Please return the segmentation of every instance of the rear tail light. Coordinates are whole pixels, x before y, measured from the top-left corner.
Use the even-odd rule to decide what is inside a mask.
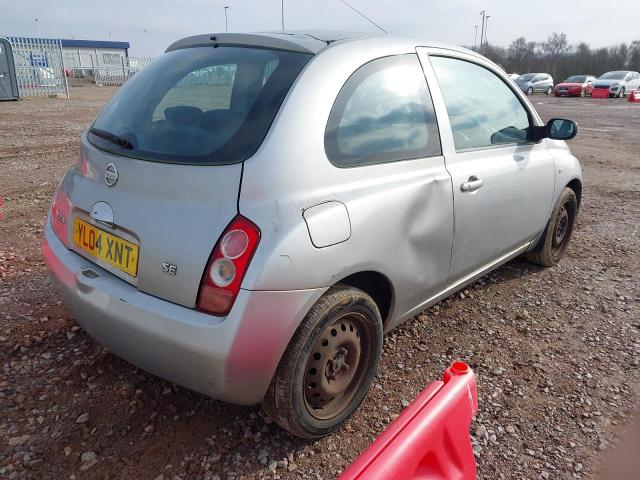
[[[87,161],[85,155],[83,155],[82,148],[81,148],[78,153],[77,166],[79,168],[80,172],[83,177],[86,177],[88,173],[88,166]]]
[[[260,231],[257,226],[242,216],[238,215],[230,223],[217,243],[205,270],[198,297],[197,308],[202,311],[215,315],[224,316],[228,314],[236,298],[247,269],[260,240]]]
[[[68,223],[70,219],[70,214],[71,206],[67,194],[60,185],[54,196],[54,201],[51,210],[51,225],[56,235],[66,247],[68,244]]]

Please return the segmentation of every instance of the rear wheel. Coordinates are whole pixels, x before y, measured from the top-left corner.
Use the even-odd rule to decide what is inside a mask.
[[[310,439],[323,436],[339,428],[358,407],[364,398],[376,373],[382,349],[382,320],[376,304],[365,292],[353,287],[338,285],[333,287],[318,301],[307,315],[292,339],[282,358],[263,402],[263,408],[282,428],[297,436]]]
[[[534,90],[533,91],[533,87],[529,87],[526,92],[526,93],[528,96],[532,95]]]
[[[553,266],[560,261],[564,254],[568,245],[573,229],[574,224],[577,214],[577,200],[574,191],[566,186],[560,196],[555,206],[548,224],[534,251],[527,252],[526,256],[529,261],[547,267]]]
[[[580,97],[585,97],[586,93],[584,86],[581,90],[580,95]]]
[[[553,93],[553,87],[548,87],[548,89],[546,91],[546,95],[552,95]]]

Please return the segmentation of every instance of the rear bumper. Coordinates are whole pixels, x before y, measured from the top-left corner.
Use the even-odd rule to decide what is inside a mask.
[[[306,313],[324,292],[326,288],[291,291],[255,291],[241,290],[229,315],[223,318],[209,315],[165,301],[139,291],[134,287],[66,248],[55,235],[47,221],[42,248],[45,261],[64,303],[73,313],[77,322],[95,339],[119,356],[147,371],[188,388],[221,400],[244,405],[256,404],[262,399],[288,342]],[[82,272],[93,271],[92,278]]]

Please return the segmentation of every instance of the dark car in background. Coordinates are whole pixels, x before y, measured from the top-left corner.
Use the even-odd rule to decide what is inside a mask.
[[[590,95],[593,87],[593,82],[595,81],[595,77],[590,75],[574,75],[569,77],[561,83],[555,86],[554,90],[555,96],[578,96],[583,97],[586,95]]]
[[[519,76],[515,81],[519,88],[528,95],[538,92],[543,92],[550,96],[553,92],[553,79],[550,74],[542,73],[528,73]]]

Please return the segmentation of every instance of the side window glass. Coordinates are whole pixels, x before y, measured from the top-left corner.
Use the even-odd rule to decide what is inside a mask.
[[[506,144],[514,144],[527,142],[530,123],[528,112],[515,94],[502,79],[488,69],[473,63],[458,59],[433,56],[431,60],[442,92],[450,120],[456,151]],[[468,88],[470,84],[474,85],[473,89]]]
[[[338,95],[329,117],[325,133],[325,151],[330,162],[339,167],[349,167],[441,155],[441,147],[435,114],[424,74],[416,55],[410,54],[383,58],[368,63],[356,71],[347,81]]]

